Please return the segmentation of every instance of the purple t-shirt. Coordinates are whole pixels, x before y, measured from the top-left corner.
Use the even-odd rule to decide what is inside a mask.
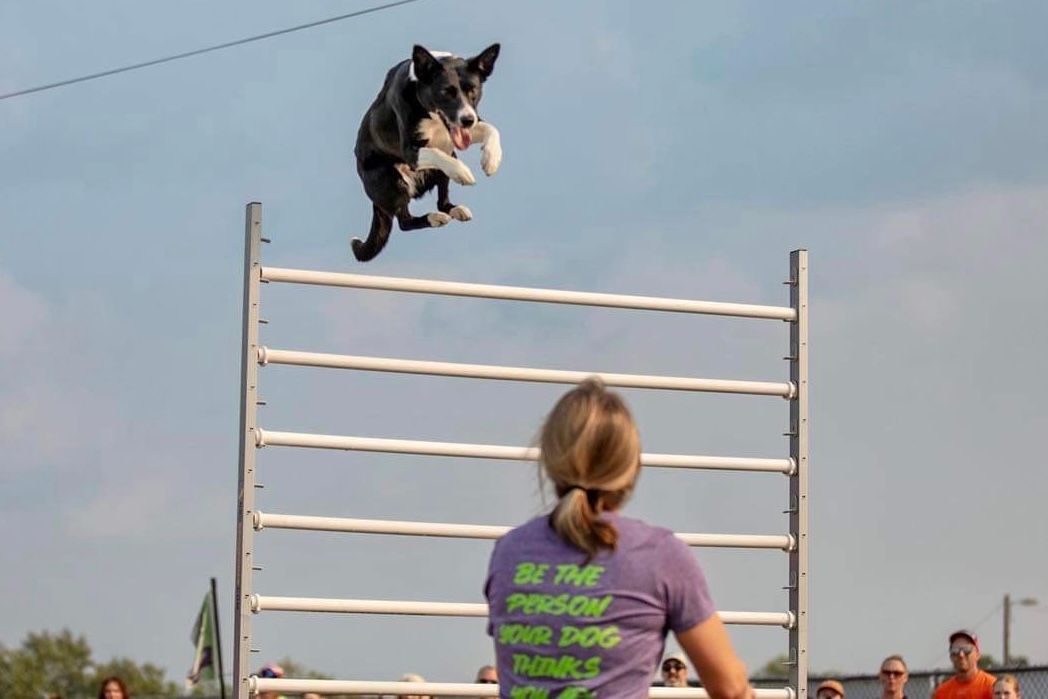
[[[608,512],[619,533],[617,551],[600,553],[587,564],[585,553],[560,539],[544,515],[510,531],[494,545],[485,590],[489,608],[488,632],[495,642],[501,696],[505,699],[629,699],[647,697],[653,674],[662,654],[667,633],[687,630],[716,613],[702,572],[688,548],[668,530]]]

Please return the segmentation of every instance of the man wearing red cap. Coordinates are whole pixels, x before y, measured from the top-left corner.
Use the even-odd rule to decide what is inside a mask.
[[[949,654],[956,673],[952,678],[939,685],[934,692],[933,699],[992,699],[995,677],[979,668],[978,663],[980,652],[978,638],[974,633],[966,630],[959,630],[949,636]]]

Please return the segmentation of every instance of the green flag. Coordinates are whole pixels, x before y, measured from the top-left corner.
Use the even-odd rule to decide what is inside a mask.
[[[195,653],[193,663],[186,680],[186,688],[191,689],[201,682],[206,681],[218,682],[218,657],[219,651],[216,640],[217,636],[215,628],[215,600],[210,589],[206,596],[192,630],[191,639],[195,645]]]

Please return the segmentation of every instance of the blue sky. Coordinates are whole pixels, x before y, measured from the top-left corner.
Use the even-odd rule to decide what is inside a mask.
[[[888,653],[903,652],[913,668],[945,664],[945,633],[981,622],[986,651],[1001,654],[999,602],[1005,593],[1039,598],[1042,606],[1016,610],[1013,651],[1048,663],[1043,450],[1048,413],[1043,404],[1048,202],[1048,58],[1039,43],[1048,10],[1040,3],[798,3],[473,3],[431,1],[166,65],[0,102],[0,361],[0,527],[15,533],[0,555],[0,643],[15,644],[29,631],[67,626],[87,635],[100,658],[121,654],[160,663],[177,679],[191,663],[189,631],[209,576],[217,576],[231,634],[243,206],[262,200],[268,264],[356,272],[347,240],[366,231],[369,210],[351,159],[357,125],[389,66],[407,56],[413,42],[466,55],[499,40],[503,49],[480,112],[501,129],[506,159],[496,176],[452,193],[476,218],[438,230],[395,234],[366,272],[783,305],[789,249],[808,247],[812,262],[812,659],[814,668],[869,672]],[[580,369],[777,380],[784,376],[785,325],[357,292],[269,287],[263,299],[266,343],[292,349]],[[0,9],[0,93],[347,13],[361,3],[9,3]],[[561,388],[274,368],[263,371],[264,425],[274,429],[514,444],[526,443]],[[272,449],[260,454],[265,510],[336,515],[513,524],[542,509],[533,470],[524,465],[341,454],[303,454]],[[258,589],[267,594],[478,601],[487,544],[265,532]],[[386,679],[414,670],[436,680],[466,680],[492,653],[477,621],[272,615],[255,620],[265,657],[288,656],[339,677]],[[649,451],[777,456],[786,406],[775,399],[660,394],[629,391]],[[772,476],[650,472],[628,512],[680,530],[769,533],[782,530],[785,484]],[[782,555],[699,550],[722,609],[784,609]],[[736,642],[751,667],[786,649],[784,632],[738,628]],[[463,157],[479,173],[476,149]]]

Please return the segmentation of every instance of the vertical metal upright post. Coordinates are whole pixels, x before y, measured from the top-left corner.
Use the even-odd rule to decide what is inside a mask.
[[[797,315],[790,327],[790,378],[796,389],[796,394],[790,405],[790,454],[796,468],[790,479],[789,530],[796,540],[796,545],[789,557],[789,608],[795,616],[795,622],[789,633],[790,664],[790,684],[796,688],[798,699],[807,699],[809,617],[808,612],[808,518],[809,456],[808,315],[808,251],[803,249],[790,252],[790,303]]]
[[[1011,601],[1010,594],[1005,594],[1003,601],[1003,661],[1004,667],[1009,667],[1010,663],[1010,637],[1011,615]]]
[[[247,699],[249,695],[248,681],[251,662],[251,603],[253,571],[253,526],[256,450],[258,350],[259,340],[259,304],[261,277],[261,204],[256,202],[246,205],[246,218],[242,330],[240,432],[237,527],[234,620],[234,632],[233,699]]]

